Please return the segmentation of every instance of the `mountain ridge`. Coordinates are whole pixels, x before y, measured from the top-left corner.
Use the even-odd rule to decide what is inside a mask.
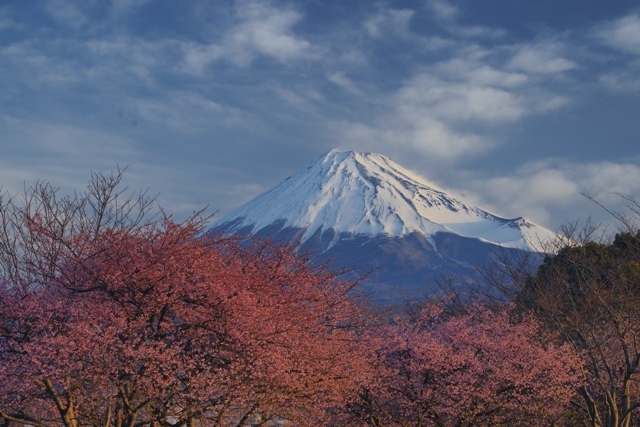
[[[536,243],[556,234],[523,218],[502,218],[451,195],[423,178],[379,154],[332,150],[213,224],[210,232],[225,235],[251,236],[294,245],[315,263],[330,263],[333,268],[353,272],[345,277],[360,280],[361,272],[373,272],[360,281],[359,289],[381,304],[392,305],[442,291],[439,284],[455,282],[458,289],[464,291],[482,282],[479,270],[502,262],[505,257],[527,258],[536,264],[542,261],[544,254],[536,248]]]
[[[278,184],[214,223],[214,228],[223,229],[230,234],[242,229],[247,234],[255,234],[273,224],[283,220],[281,229],[294,228],[305,230],[298,236],[301,246],[319,230],[333,229],[334,237],[325,250],[333,246],[342,235],[355,235],[400,237],[415,232],[423,234],[433,243],[433,236],[439,232],[450,232],[464,237],[473,238],[504,247],[537,250],[538,242],[554,236],[553,232],[521,217],[509,219],[498,216],[450,194],[418,175],[406,169],[381,154],[334,150],[325,154]]]

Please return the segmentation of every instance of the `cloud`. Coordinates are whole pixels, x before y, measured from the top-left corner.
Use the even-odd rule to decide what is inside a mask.
[[[375,38],[379,38],[389,34],[408,34],[411,19],[414,14],[414,11],[406,9],[391,9],[390,8],[380,10],[379,12],[365,21],[364,27],[370,36]]]
[[[89,125],[85,126],[68,124],[40,122],[38,123],[28,122],[24,119],[4,117],[2,121],[2,128],[9,134],[15,143],[22,144],[47,155],[42,158],[43,163],[59,159],[73,159],[82,161],[89,159],[99,164],[110,159],[132,157],[136,155],[134,139],[110,134],[106,132],[94,129]]]
[[[12,19],[10,14],[8,8],[0,8],[0,30],[11,29],[16,29],[21,27],[21,25],[20,25]]]
[[[416,116],[409,118],[412,126],[407,136],[410,147],[428,157],[434,158],[437,161],[453,161],[485,151],[493,145],[491,141],[471,132],[462,133],[453,129],[442,122],[426,117],[422,117]]]
[[[455,20],[458,16],[459,12],[458,8],[445,1],[441,0],[432,0],[427,2],[427,6],[435,15],[439,19],[447,22],[451,22]]]
[[[147,4],[152,0],[111,0],[112,6],[114,10],[119,11],[124,11],[140,7]]]
[[[627,92],[640,92],[640,61],[631,61],[623,68],[615,69],[607,72],[600,76],[598,80],[609,89],[624,93]]]
[[[562,41],[550,38],[514,45],[498,39],[505,33],[501,29],[470,26],[458,24],[459,10],[452,2],[437,0],[428,2],[427,6],[438,24],[453,36],[442,41],[448,48],[447,57],[435,56],[418,67],[415,61],[399,62],[398,67],[404,70],[404,78],[388,85],[372,85],[345,76],[353,74],[337,70],[326,75],[329,80],[354,95],[361,93],[357,88],[367,88],[367,94],[377,102],[371,110],[373,115],[363,119],[363,115],[350,122],[348,118],[333,124],[340,138],[357,146],[394,147],[401,157],[410,152],[419,153],[433,163],[452,164],[462,159],[486,152],[505,142],[495,139],[496,130],[504,130],[530,116],[555,111],[569,104],[571,100],[569,96],[558,91],[559,78],[551,83],[548,76],[564,75],[579,65],[566,55],[567,47]],[[366,34],[375,37],[392,34],[399,34],[417,48],[414,55],[422,55],[430,37],[413,32],[410,26],[411,21],[420,17],[420,11],[401,10],[378,7],[375,14],[365,21]],[[478,40],[488,37],[493,40],[482,42]],[[468,41],[466,37],[473,37],[477,41]]]
[[[395,157],[399,159],[418,155],[422,159],[433,165],[438,165],[450,164],[458,160],[487,150],[493,143],[474,133],[456,131],[442,122],[426,116],[406,114],[379,120],[375,126],[343,121],[333,124],[334,130],[340,135],[338,139],[348,147],[365,151],[393,152]]]
[[[16,6],[0,9],[0,28],[7,28],[7,42],[0,48],[3,104],[17,123],[0,122],[6,139],[19,144],[38,139],[57,148],[33,146],[31,152],[46,153],[48,158],[21,162],[21,167],[54,176],[49,158],[67,158],[79,170],[112,165],[126,157],[139,168],[147,164],[141,149],[156,162],[189,162],[187,176],[200,167],[203,179],[216,162],[233,164],[259,183],[269,174],[338,144],[351,148],[387,153],[404,164],[433,167],[433,173],[467,167],[483,168],[482,162],[507,144],[525,144],[517,138],[540,122],[540,138],[554,139],[569,134],[559,115],[554,123],[526,119],[584,101],[592,80],[595,67],[602,66],[600,82],[621,91],[640,90],[638,14],[632,14],[597,27],[558,34],[549,30],[526,42],[521,42],[535,27],[506,38],[501,28],[467,25],[462,2],[439,0],[417,2],[407,10],[390,1],[343,6],[353,14],[330,15],[342,5],[325,8],[322,2],[294,2],[287,0],[234,0],[174,6],[173,2],[151,3],[147,0],[79,1],[43,0],[50,17],[61,25],[40,28],[22,17]],[[565,206],[579,214],[580,190],[606,195],[609,188],[633,192],[623,176],[636,177],[637,169],[628,165],[596,163],[585,165],[555,162],[527,166],[508,176],[470,178],[469,188],[492,206],[504,206],[515,215],[533,215],[538,222],[553,222],[560,211],[552,206]],[[211,199],[227,208],[242,187],[233,187],[222,172],[214,178],[233,190]],[[2,164],[10,180],[23,179],[5,153]],[[153,6],[158,14],[179,11],[185,15],[142,18]],[[258,156],[261,172],[237,159]],[[583,45],[585,32],[597,37],[601,47]],[[289,154],[274,167],[269,165],[282,149]],[[156,174],[150,166],[144,170],[151,185]],[[161,188],[174,188],[163,176]],[[311,16],[319,8],[327,13]],[[247,183],[246,191],[259,191]]]
[[[431,116],[450,123],[458,123],[470,121],[485,122],[507,122],[519,119],[523,116],[524,110],[518,97],[506,90],[488,85],[479,84],[471,80],[450,82],[438,77],[427,74],[421,74],[411,79],[398,91],[396,102],[403,115]]]
[[[247,67],[258,55],[284,62],[298,59],[310,55],[311,43],[293,33],[293,28],[302,18],[301,13],[289,8],[277,8],[266,1],[251,0],[247,1],[238,1],[236,12],[237,22],[222,37],[221,41],[208,44],[201,44],[192,42],[184,43],[184,70],[199,75],[214,61],[225,59],[240,67]]]
[[[613,61],[609,57],[607,66],[599,78],[599,82],[609,89],[620,92],[640,92],[640,86],[640,48],[640,16],[636,14],[631,14],[595,27],[592,31],[592,35],[603,45],[623,54],[623,58],[615,57]]]
[[[354,81],[341,72],[332,72],[327,75],[327,79],[334,84],[342,89],[355,95],[361,96],[365,95],[364,93],[357,85]]]
[[[84,11],[81,9],[92,6],[93,1],[88,1],[84,4],[71,0],[47,0],[44,5],[44,9],[47,14],[60,25],[70,27],[74,29],[78,29],[84,26],[88,21]]]
[[[608,161],[583,163],[569,161],[549,160],[529,163],[522,166],[512,175],[485,178],[468,176],[464,176],[464,184],[467,190],[475,192],[471,197],[481,205],[489,208],[497,214],[507,216],[525,216],[547,227],[556,228],[570,221],[580,220],[586,221],[585,212],[593,213],[598,221],[610,222],[612,218],[604,209],[593,209],[594,205],[582,194],[592,196],[610,210],[617,211],[625,211],[625,202],[616,193],[639,197],[637,183],[640,179],[640,166],[630,163],[617,163]]]
[[[403,81],[394,91],[376,96],[384,112],[368,123],[360,121],[349,125],[345,120],[337,127],[342,130],[344,139],[360,146],[371,144],[385,149],[393,145],[402,158],[409,152],[419,153],[433,164],[452,164],[463,159],[487,152],[502,143],[491,136],[498,127],[505,128],[530,116],[554,111],[568,104],[570,99],[545,87],[545,80],[538,75],[541,70],[516,70],[512,68],[510,49],[500,46],[493,51],[476,47],[465,46],[455,52],[452,58],[431,64]],[[562,47],[541,43],[535,45],[518,47],[520,51],[536,52],[539,56],[551,60],[557,57],[549,53],[560,51]],[[347,87],[349,82],[341,79],[342,75],[334,75],[334,83]],[[540,46],[550,46],[545,50]]]
[[[460,13],[459,8],[444,0],[428,0],[426,4],[427,9],[431,11],[436,21],[447,31],[453,36],[459,38],[499,38],[505,36],[506,32],[501,29],[478,25],[461,25],[457,23],[457,19]]]
[[[122,25],[122,19],[144,5],[149,4],[151,0],[110,0],[106,1],[94,0],[45,0],[44,5],[44,11],[50,17],[59,25],[76,31],[81,30],[91,32],[98,30],[103,31],[108,28],[119,27]]]
[[[491,198],[491,204],[514,216],[529,215],[539,222],[546,223],[551,222],[552,214],[549,210],[550,207],[556,208],[560,206],[567,206],[579,198],[579,188],[576,183],[567,177],[562,170],[541,170],[518,176],[492,178],[482,182],[482,187],[490,189],[491,194],[485,196]],[[472,187],[479,188],[476,181]]]
[[[77,87],[90,88],[91,92],[106,93],[109,97],[127,92],[131,95],[130,88],[153,87],[158,76],[173,71],[179,54],[179,43],[168,39],[149,40],[132,35],[117,34],[98,37],[90,37],[80,40],[71,36],[52,39],[36,37],[0,48],[0,53],[3,59],[0,63],[0,69],[4,69],[5,78],[11,73],[12,86],[19,84],[30,90],[38,87],[42,93],[37,97],[41,100],[45,96],[63,92],[70,95]],[[106,87],[117,93],[107,93]],[[80,99],[92,99],[83,95]],[[63,99],[69,98],[65,94]]]
[[[180,47],[178,43],[169,39],[149,40],[130,35],[114,35],[114,36],[88,40],[83,47],[90,58],[89,66],[86,71],[87,78],[97,81],[101,79],[109,81],[117,78],[119,85],[130,83],[142,83],[147,86],[153,86],[159,74],[157,70],[170,70],[174,67],[175,61],[179,54]]]
[[[2,59],[0,63],[0,68],[3,72],[4,78],[0,83],[0,87],[4,87],[5,92],[10,93],[18,89],[29,91],[46,88],[55,91],[65,90],[82,80],[82,72],[75,61],[69,58],[62,58],[51,51],[69,47],[64,40],[57,40],[53,42],[33,39],[14,43],[0,48],[0,55]],[[30,101],[27,97],[22,96],[17,100],[20,102],[10,105],[13,109],[19,104]],[[72,47],[77,48],[77,44],[73,43]],[[38,99],[42,98],[39,93]]]
[[[165,131],[169,131],[183,137],[196,134],[209,133],[212,127],[216,127],[248,124],[251,120],[249,115],[236,108],[223,105],[201,94],[182,90],[173,90],[158,98],[136,99],[128,102],[128,107],[136,119],[146,123],[150,123],[157,127],[161,127]]]
[[[256,1],[242,2],[237,14],[241,17],[241,22],[228,38],[228,50],[237,56],[236,60],[242,62],[246,60],[242,56],[251,52],[260,54],[283,61],[298,57],[306,52],[310,48],[310,43],[292,34],[292,29],[303,16],[299,13],[290,9],[278,9],[266,3]]]
[[[446,48],[451,48],[455,47],[455,43],[449,39],[438,35],[419,33],[412,30],[412,22],[419,17],[421,11],[417,7],[416,10],[410,9],[396,9],[388,7],[384,4],[377,4],[376,8],[365,18],[362,27],[367,35],[376,43],[383,43],[386,45],[394,45],[397,43],[403,43],[405,47],[410,45],[417,47],[421,50],[436,51]],[[356,40],[360,38],[360,34],[352,33],[347,42],[351,47],[355,36]],[[357,57],[362,56],[362,50]]]
[[[604,44],[619,51],[636,55],[640,53],[640,16],[636,14],[626,16],[605,24],[599,27],[595,30],[595,36]]]
[[[559,74],[573,69],[578,66],[574,61],[567,59],[562,56],[562,51],[566,48],[562,45],[554,42],[544,42],[531,45],[522,45],[516,47],[517,51],[506,67],[511,70],[520,71],[531,74],[544,74],[542,75]]]
[[[125,166],[140,159],[139,145],[131,131],[128,136],[95,128],[90,124],[66,124],[30,118],[16,118],[5,115],[0,120],[5,140],[10,141],[13,148],[5,150],[0,160],[0,181],[5,189],[14,192],[22,190],[24,181],[31,184],[40,179],[55,179],[54,185],[66,186],[65,190],[83,189],[90,170],[113,170],[118,164]]]
[[[479,60],[475,60],[466,57],[462,58],[454,58],[450,60],[442,62],[436,65],[436,69],[439,75],[446,76],[450,79],[454,79],[468,82],[475,85],[505,88],[514,88],[526,84],[530,79],[528,75],[521,72],[505,71],[497,69]]]
[[[585,193],[610,200],[615,193],[620,193],[630,195],[634,195],[638,190],[637,182],[640,182],[640,166],[629,163],[599,162],[574,167],[577,176],[580,177],[583,183],[583,190]]]

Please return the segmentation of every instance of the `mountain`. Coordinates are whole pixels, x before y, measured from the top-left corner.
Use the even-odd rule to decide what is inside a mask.
[[[212,232],[268,237],[294,243],[311,252],[317,261],[332,260],[337,267],[377,269],[364,283],[364,287],[378,298],[390,298],[394,292],[410,297],[436,290],[436,281],[450,275],[476,276],[476,265],[486,265],[498,251],[535,251],[538,242],[554,236],[552,232],[523,218],[507,219],[490,213],[446,192],[380,154],[332,150],[285,180],[214,223]]]

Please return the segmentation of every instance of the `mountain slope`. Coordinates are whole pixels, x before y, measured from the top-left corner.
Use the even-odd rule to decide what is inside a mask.
[[[380,154],[332,150],[306,167],[216,222],[210,232],[268,238],[293,243],[313,255],[314,262],[331,261],[336,268],[355,269],[359,272],[374,271],[363,283],[363,289],[379,300],[402,299],[437,292],[439,281],[455,275],[463,281],[478,279],[477,267],[487,266],[496,259],[496,254],[534,252],[538,242],[554,236],[552,232],[522,218],[508,219],[497,216],[449,194]]]
[[[553,233],[522,218],[508,219],[499,217],[452,196],[380,154],[351,152],[332,150],[282,182],[215,223],[217,228],[226,224],[228,232],[251,229],[250,234],[254,234],[265,228],[277,223],[283,228],[295,228],[304,230],[298,237],[302,245],[320,230],[333,230],[334,235],[325,250],[336,243],[342,234],[400,237],[415,232],[425,235],[430,239],[438,232],[449,232],[465,237],[475,238],[502,246],[532,250],[538,240],[551,237]]]

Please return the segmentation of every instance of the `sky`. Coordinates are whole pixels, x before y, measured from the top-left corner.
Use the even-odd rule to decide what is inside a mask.
[[[333,148],[381,153],[455,195],[462,194],[480,207],[507,218],[523,216],[550,229],[589,218],[608,226],[613,218],[584,195],[592,196],[610,210],[625,210],[621,194],[640,198],[640,8],[635,0],[400,0],[381,2],[366,0],[213,0],[4,0],[0,2],[0,180],[4,192],[14,193],[42,178],[66,191],[83,190],[92,172],[126,167],[125,180],[131,191],[148,189],[177,220],[205,207],[220,218]]]

